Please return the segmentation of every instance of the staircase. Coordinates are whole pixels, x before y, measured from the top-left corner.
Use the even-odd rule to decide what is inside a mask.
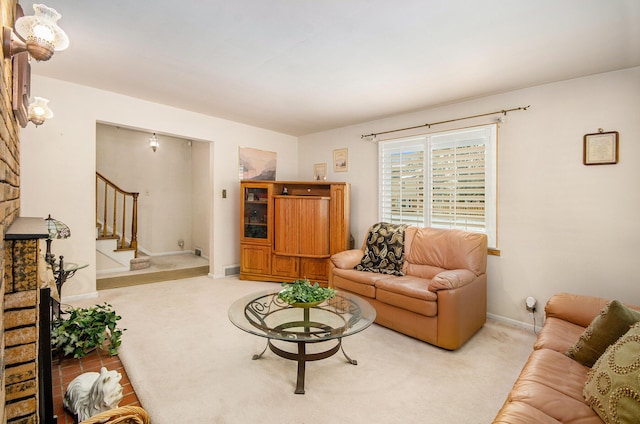
[[[96,229],[97,289],[100,290],[133,285],[207,275],[209,271],[209,263],[207,259],[189,253],[152,258],[138,252],[137,235],[137,209],[138,193],[123,190],[96,171]]]
[[[149,261],[144,259],[137,260],[137,203],[139,193],[125,191],[96,171],[96,250],[110,260],[108,268],[108,272],[118,272],[133,269],[141,269],[149,266]],[[128,198],[130,210],[127,204]],[[100,216],[99,210],[103,210]]]

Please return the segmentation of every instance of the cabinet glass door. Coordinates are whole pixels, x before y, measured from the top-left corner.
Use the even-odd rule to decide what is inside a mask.
[[[245,187],[244,194],[244,215],[243,238],[268,239],[268,188],[257,188]]]

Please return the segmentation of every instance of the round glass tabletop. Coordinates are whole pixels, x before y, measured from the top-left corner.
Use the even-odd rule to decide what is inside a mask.
[[[365,300],[352,294],[337,291],[336,296],[312,307],[294,307],[277,298],[279,290],[270,290],[250,294],[234,302],[229,308],[228,315],[231,322],[239,328],[247,332],[266,338],[294,342],[318,342],[345,337],[356,333],[365,329],[374,322],[376,315],[375,309]]]

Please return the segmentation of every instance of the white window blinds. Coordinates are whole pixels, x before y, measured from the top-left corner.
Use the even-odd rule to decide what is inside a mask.
[[[443,228],[454,228],[485,233],[489,236],[489,246],[496,247],[496,148],[497,128],[495,124],[438,133],[423,136],[380,143],[380,221]]]
[[[379,173],[380,177],[380,221],[395,223],[402,223],[412,225],[423,225],[426,207],[425,202],[425,137],[388,142],[380,145]]]

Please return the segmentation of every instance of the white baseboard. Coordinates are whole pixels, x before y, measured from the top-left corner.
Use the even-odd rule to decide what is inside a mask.
[[[494,320],[513,326],[519,328],[525,329],[537,333],[540,329],[542,325],[542,320],[540,323],[536,322],[535,329],[533,324],[527,323],[509,318],[494,314],[490,313],[487,313],[487,317]]]
[[[143,248],[139,246],[137,250],[147,256],[154,257],[168,256],[186,254],[191,254],[195,255],[195,251],[193,250],[189,250],[169,251],[156,253],[152,253]],[[199,256],[205,259],[210,259],[206,256]]]
[[[80,300],[95,298],[99,297],[99,295],[98,291],[94,291],[96,292],[92,292],[78,295],[64,296],[62,297],[61,302],[62,303],[72,302]]]

